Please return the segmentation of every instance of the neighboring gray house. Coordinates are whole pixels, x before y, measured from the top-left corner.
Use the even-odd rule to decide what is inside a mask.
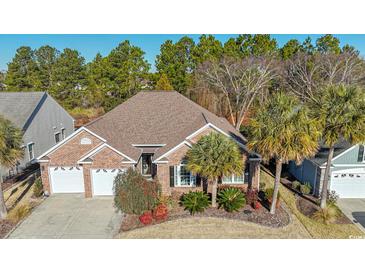
[[[364,144],[352,145],[346,141],[340,141],[335,147],[334,156],[331,165],[331,169],[329,185],[329,190],[335,190],[339,194],[341,198],[365,198],[365,161]],[[289,162],[289,171],[298,181],[311,183],[314,195],[319,195],[322,186],[328,154],[328,148],[322,146],[316,156],[310,159],[304,160],[302,164],[298,166],[293,162]]]
[[[16,167],[6,170],[2,167],[1,174],[6,177],[21,171],[25,167],[34,162],[37,157],[59,142],[74,132],[74,120],[50,95],[45,92],[0,92],[0,115],[11,121],[24,132],[23,139],[25,152],[24,159],[20,161]]]

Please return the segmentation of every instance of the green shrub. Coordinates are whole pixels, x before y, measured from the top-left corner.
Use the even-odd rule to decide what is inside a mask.
[[[317,210],[313,215],[313,219],[317,221],[325,224],[329,224],[335,222],[336,220],[340,215],[339,211],[337,207],[333,205],[328,205],[326,208]]]
[[[300,185],[300,189],[301,193],[307,195],[311,193],[312,188],[310,184],[309,183],[305,183],[305,184]]]
[[[301,185],[300,182],[296,181],[293,181],[292,184],[292,188],[296,190],[299,190]]]
[[[40,177],[36,179],[34,183],[33,192],[33,196],[39,198],[37,197],[41,197],[43,193],[43,185]]]
[[[189,210],[189,212],[193,215],[197,212],[203,212],[209,205],[209,199],[208,195],[201,191],[196,191],[198,192],[190,192],[182,196],[182,206],[183,204],[185,210]]]
[[[160,190],[159,184],[154,181],[148,181],[135,169],[130,168],[124,173],[119,173],[116,177],[114,181],[114,201],[115,207],[124,213],[131,214],[136,214],[140,215],[147,211],[152,210],[156,204],[159,196]]]
[[[233,188],[226,188],[228,189],[221,190],[218,194],[218,201],[219,205],[229,212],[238,211],[243,207],[244,207],[246,202],[245,197],[245,196],[239,189]]]
[[[274,188],[269,188],[265,190],[265,197],[267,200],[271,200],[273,196]],[[281,198],[281,195],[279,190],[277,197],[278,202]]]

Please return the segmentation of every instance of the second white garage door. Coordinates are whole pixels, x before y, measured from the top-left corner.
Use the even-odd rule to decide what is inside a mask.
[[[341,198],[365,198],[365,169],[361,168],[357,169],[352,169],[333,172],[331,176],[331,187],[330,185],[331,190],[335,190],[340,197]]]
[[[93,194],[94,196],[103,195],[113,195],[113,188],[114,180],[120,170],[116,169],[93,169],[92,171],[91,169],[92,179],[92,186]]]
[[[50,167],[50,175],[51,187],[52,193],[84,193],[84,184],[83,171],[82,167]]]

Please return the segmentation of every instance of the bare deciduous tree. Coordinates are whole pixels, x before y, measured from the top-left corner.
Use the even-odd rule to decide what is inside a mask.
[[[264,56],[266,57],[249,57],[242,59],[238,59],[225,57],[218,61],[208,61],[199,66],[197,73],[197,78],[217,92],[221,94],[227,105],[230,118],[236,129],[240,128],[246,112],[251,106],[255,99],[264,99],[272,82],[278,75],[278,64],[275,58]]]
[[[304,101],[311,101],[315,103],[319,103],[322,88],[328,85],[334,85],[347,84],[345,85],[361,84],[364,82],[365,78],[364,60],[354,51],[345,51],[339,54],[330,53],[322,54],[318,53],[312,54],[300,53],[286,62],[283,77],[289,89]]]

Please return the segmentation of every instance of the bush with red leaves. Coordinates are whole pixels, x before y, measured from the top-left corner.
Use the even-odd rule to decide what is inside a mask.
[[[145,225],[147,225],[151,224],[153,220],[152,215],[153,214],[149,211],[148,211],[144,213],[139,217],[140,222]]]
[[[154,219],[159,221],[164,220],[166,220],[168,216],[168,209],[166,205],[162,204],[160,204],[154,209],[153,214]]]

